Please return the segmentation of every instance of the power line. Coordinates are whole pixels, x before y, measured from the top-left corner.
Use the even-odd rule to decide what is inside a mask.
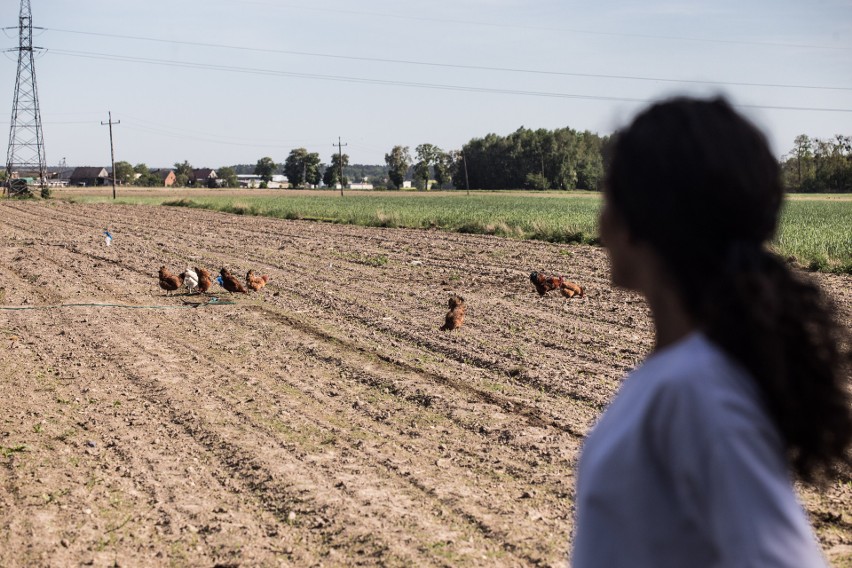
[[[93,120],[89,121],[42,121],[41,124],[44,125],[49,125],[51,126],[56,125],[79,124],[95,124],[96,121]],[[8,125],[9,123],[0,123],[0,125]]]
[[[415,21],[421,21],[448,24],[469,25],[506,29],[524,29],[538,31],[548,31],[608,37],[627,37],[643,39],[741,45],[749,45],[753,46],[852,51],[852,47],[780,42],[765,42],[750,40],[733,40],[695,37],[600,31],[575,28],[564,28],[548,26],[539,26],[497,23],[468,20],[419,16],[409,16],[384,12],[373,12],[326,8],[321,8],[313,6],[283,5],[279,3],[264,2],[255,0],[231,0],[238,3],[250,4],[280,8],[294,8],[304,10],[363,16],[370,16]]]
[[[228,141],[189,135],[184,135],[176,134],[160,129],[137,126],[124,125],[130,130],[169,138],[198,141],[228,146],[258,148],[273,148],[290,149],[295,144],[307,147],[317,147],[321,145],[317,143],[310,143],[270,144],[256,144],[233,142]]]
[[[544,75],[641,81],[730,86],[824,90],[852,91],[852,87],[823,86],[794,84],[723,81],[684,79],[631,75],[585,73],[492,66],[458,64],[401,59],[367,57],[303,51],[248,47],[206,42],[197,42],[98,32],[92,32],[53,28],[48,29],[54,32],[169,44],[275,54],[346,60],[457,69]]]
[[[316,141],[306,142],[303,140],[295,140],[291,139],[287,140],[278,138],[273,139],[256,137],[242,138],[229,135],[225,136],[219,134],[194,130],[190,131],[185,128],[160,124],[141,118],[124,113],[122,113],[122,117],[132,123],[137,123],[141,126],[158,130],[178,136],[182,136],[188,133],[197,139],[208,141],[212,139],[220,139],[229,143],[235,140],[244,142],[249,141],[256,142],[248,145],[253,146],[262,146],[275,145],[283,147],[289,147],[293,145],[310,146],[315,146],[324,145],[324,142]]]
[[[645,104],[652,102],[652,99],[537,91],[531,91],[516,89],[504,89],[459,85],[377,79],[349,76],[301,73],[267,69],[239,67],[127,56],[99,53],[64,50],[52,50],[52,53],[83,58],[141,63],[164,66],[221,71],[253,75],[288,77],[340,82],[419,88],[453,91],[530,96],[550,98],[622,102]],[[752,108],[777,110],[851,113],[852,108],[801,107],[797,106],[771,105],[739,104],[739,108]]]

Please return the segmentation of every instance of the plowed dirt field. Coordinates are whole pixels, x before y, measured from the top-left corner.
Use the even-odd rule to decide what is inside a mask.
[[[492,566],[563,565],[571,542],[575,464],[584,435],[618,388],[621,379],[653,345],[646,303],[609,286],[607,260],[603,249],[429,231],[377,229],[238,216],[178,208],[4,201],[0,207],[0,429],[0,566]],[[201,295],[165,294],[157,285],[156,271],[162,264],[179,273],[185,266],[228,267],[241,276],[250,268],[272,277],[262,292],[234,298],[214,284],[218,305]],[[849,561],[852,542],[852,481],[844,480],[821,492],[804,488],[800,491],[826,553],[837,564]],[[538,298],[527,278],[534,268],[565,274],[589,289],[584,299]],[[451,293],[464,295],[468,305],[466,324],[455,332],[438,332]],[[850,276],[817,275],[851,322]],[[109,226],[113,244],[105,247],[102,231]]]

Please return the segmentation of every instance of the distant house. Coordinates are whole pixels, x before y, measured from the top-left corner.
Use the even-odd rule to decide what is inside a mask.
[[[52,187],[64,187],[69,184],[70,176],[74,168],[59,166],[46,166],[44,180],[47,186]],[[20,171],[12,171],[11,179],[19,179],[26,180],[28,184],[39,185],[40,175],[38,171],[30,171],[26,170]]]
[[[289,181],[286,175],[273,175],[271,180],[268,184],[268,188],[273,189],[286,189],[290,187]]]
[[[373,184],[366,182],[356,182],[354,183],[350,183],[347,187],[348,189],[357,190],[370,190],[374,189]]]
[[[47,184],[52,187],[64,187],[68,185],[70,180],[70,176],[73,170],[71,168],[63,167],[55,167],[47,166],[46,168],[47,178]]]
[[[171,187],[175,185],[176,179],[176,175],[174,170],[168,169],[161,169],[150,172],[153,174],[157,175],[161,182],[161,186],[166,187]]]
[[[191,179],[191,184],[196,186],[211,187],[218,187],[217,179],[218,177],[215,170],[208,168],[201,168],[199,169],[193,169]]]
[[[258,188],[262,182],[261,177],[262,176],[250,174],[238,174],[236,177],[241,188]]]
[[[74,186],[93,187],[97,187],[106,185],[109,175],[106,168],[98,167],[76,167],[72,173],[69,180],[69,185]]]
[[[237,174],[238,185],[242,188],[255,189],[259,188],[263,182],[261,176],[250,174]],[[287,177],[283,175],[273,175],[271,181],[266,182],[266,187],[269,189],[284,189],[289,188],[289,182]]]

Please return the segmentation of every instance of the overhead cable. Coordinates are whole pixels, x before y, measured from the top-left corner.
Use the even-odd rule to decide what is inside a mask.
[[[336,75],[313,74],[270,69],[252,68],[138,57],[101,53],[54,49],[51,53],[83,58],[141,63],[153,65],[221,71],[254,75],[287,77],[353,83],[420,88],[454,91],[529,96],[552,98],[641,103],[650,103],[652,99],[611,96],[495,88],[448,84],[428,83]],[[776,105],[738,104],[739,108],[753,108],[779,110],[846,113],[852,112],[852,108],[805,107],[798,106]]]

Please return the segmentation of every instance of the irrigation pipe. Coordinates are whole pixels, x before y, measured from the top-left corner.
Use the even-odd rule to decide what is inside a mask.
[[[193,303],[189,303],[182,305],[139,305],[117,304],[80,303],[34,306],[13,306],[15,307],[0,306],[0,310],[5,311],[16,311],[31,310],[54,309],[73,307],[125,308],[128,309],[194,309],[202,306],[233,305],[237,303],[233,301],[222,301],[217,298],[213,298],[207,302]]]

